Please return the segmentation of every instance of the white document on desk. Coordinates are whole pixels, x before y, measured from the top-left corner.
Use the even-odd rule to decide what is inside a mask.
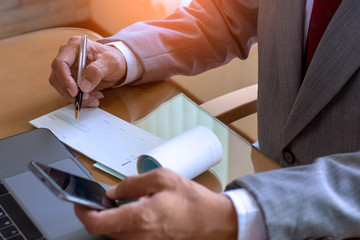
[[[129,176],[138,174],[136,166],[138,156],[154,148],[164,142],[164,140],[119,118],[109,113],[98,108],[82,108],[78,120],[75,120],[73,104],[69,105],[30,121],[30,124],[38,128],[47,128],[51,130],[57,138],[73,149],[101,164],[113,170],[126,176]]]

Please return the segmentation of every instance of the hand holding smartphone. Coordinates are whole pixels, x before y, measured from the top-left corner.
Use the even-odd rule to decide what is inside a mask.
[[[94,181],[71,174],[42,164],[34,161],[29,163],[29,168],[34,172],[37,177],[39,177],[54,194],[61,199],[75,203],[81,204],[95,209],[102,210],[111,208],[116,207],[119,205],[116,201],[111,199],[106,196],[106,190],[98,183]]]

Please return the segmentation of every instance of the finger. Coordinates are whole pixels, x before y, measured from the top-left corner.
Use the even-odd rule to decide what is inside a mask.
[[[101,90],[105,88],[111,87],[117,84],[119,80],[121,80],[126,71],[126,62],[124,57],[118,49],[100,44],[94,43],[91,47],[92,51],[89,57],[92,61],[85,70],[83,81],[85,82],[79,85],[84,92],[89,92],[95,89]]]
[[[84,225],[87,231],[92,234],[101,234],[110,235],[119,234],[127,232],[132,232],[134,221],[139,215],[139,208],[137,203],[130,203],[119,207],[101,211],[90,209],[81,205],[75,204],[74,207],[75,212],[78,217]]]
[[[57,80],[57,84],[53,83],[51,84],[60,87],[65,90],[73,97],[75,97],[77,93],[77,86],[75,81],[72,75],[72,70],[70,70],[76,66],[75,62],[78,50],[79,41],[77,37],[72,37],[66,45],[63,45],[60,49],[58,54],[53,61],[51,65],[56,78],[50,80]]]
[[[95,108],[99,107],[100,103],[99,99],[90,97],[86,100],[83,100],[82,103],[82,107]]]
[[[52,67],[52,71],[56,78],[50,79],[49,78],[51,85],[58,87],[56,89],[60,94],[64,91],[66,91],[71,97],[75,97],[77,93],[78,89],[78,88],[74,79],[71,74],[71,72],[69,68],[66,64],[60,62],[58,62],[62,60],[55,59],[53,62]]]
[[[115,82],[117,86],[120,80],[122,80],[127,70],[127,64],[124,56],[121,51],[120,51],[116,48],[112,46],[102,46],[106,49],[104,53],[97,56],[100,58],[107,61],[107,73],[108,73],[105,79],[107,82],[111,82],[113,87]]]
[[[84,72],[84,76],[80,84],[80,89],[84,92],[90,92],[94,90],[96,86],[100,83],[107,74],[107,69],[105,61],[97,60],[88,65],[85,70]]]
[[[179,181],[182,181],[180,176],[169,170],[164,168],[160,168],[148,172],[143,174],[126,178],[121,182],[108,190],[107,192],[107,196],[113,199],[132,199],[139,198],[143,196],[148,196],[164,190],[174,188]]]
[[[92,97],[94,97],[98,99],[100,99],[104,98],[104,96],[102,92],[100,91],[92,91],[89,95]]]
[[[98,107],[100,103],[100,99],[104,98],[104,95],[99,91],[95,91],[88,93],[84,93],[83,96],[82,103],[82,107],[88,107],[93,108]]]
[[[97,215],[98,211],[94,210],[78,204],[74,204],[74,211],[76,215],[84,225],[87,231],[92,234],[100,234],[100,231],[97,226]]]
[[[61,86],[59,81],[58,81],[56,76],[54,72],[52,71],[50,75],[49,80],[50,84],[63,96],[68,99],[69,102],[73,102],[74,100],[74,98],[70,95],[68,91],[66,90]]]

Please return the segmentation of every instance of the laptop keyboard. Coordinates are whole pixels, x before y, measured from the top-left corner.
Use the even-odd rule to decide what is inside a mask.
[[[7,190],[4,185],[0,183],[0,240],[36,240],[45,240],[40,232],[21,208],[20,206]]]

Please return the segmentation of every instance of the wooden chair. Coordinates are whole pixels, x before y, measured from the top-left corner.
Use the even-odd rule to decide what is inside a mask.
[[[257,98],[257,94],[258,84],[253,84],[255,85],[248,86],[229,93],[213,99],[200,105],[204,109],[227,125],[242,136],[251,143],[257,141]]]

